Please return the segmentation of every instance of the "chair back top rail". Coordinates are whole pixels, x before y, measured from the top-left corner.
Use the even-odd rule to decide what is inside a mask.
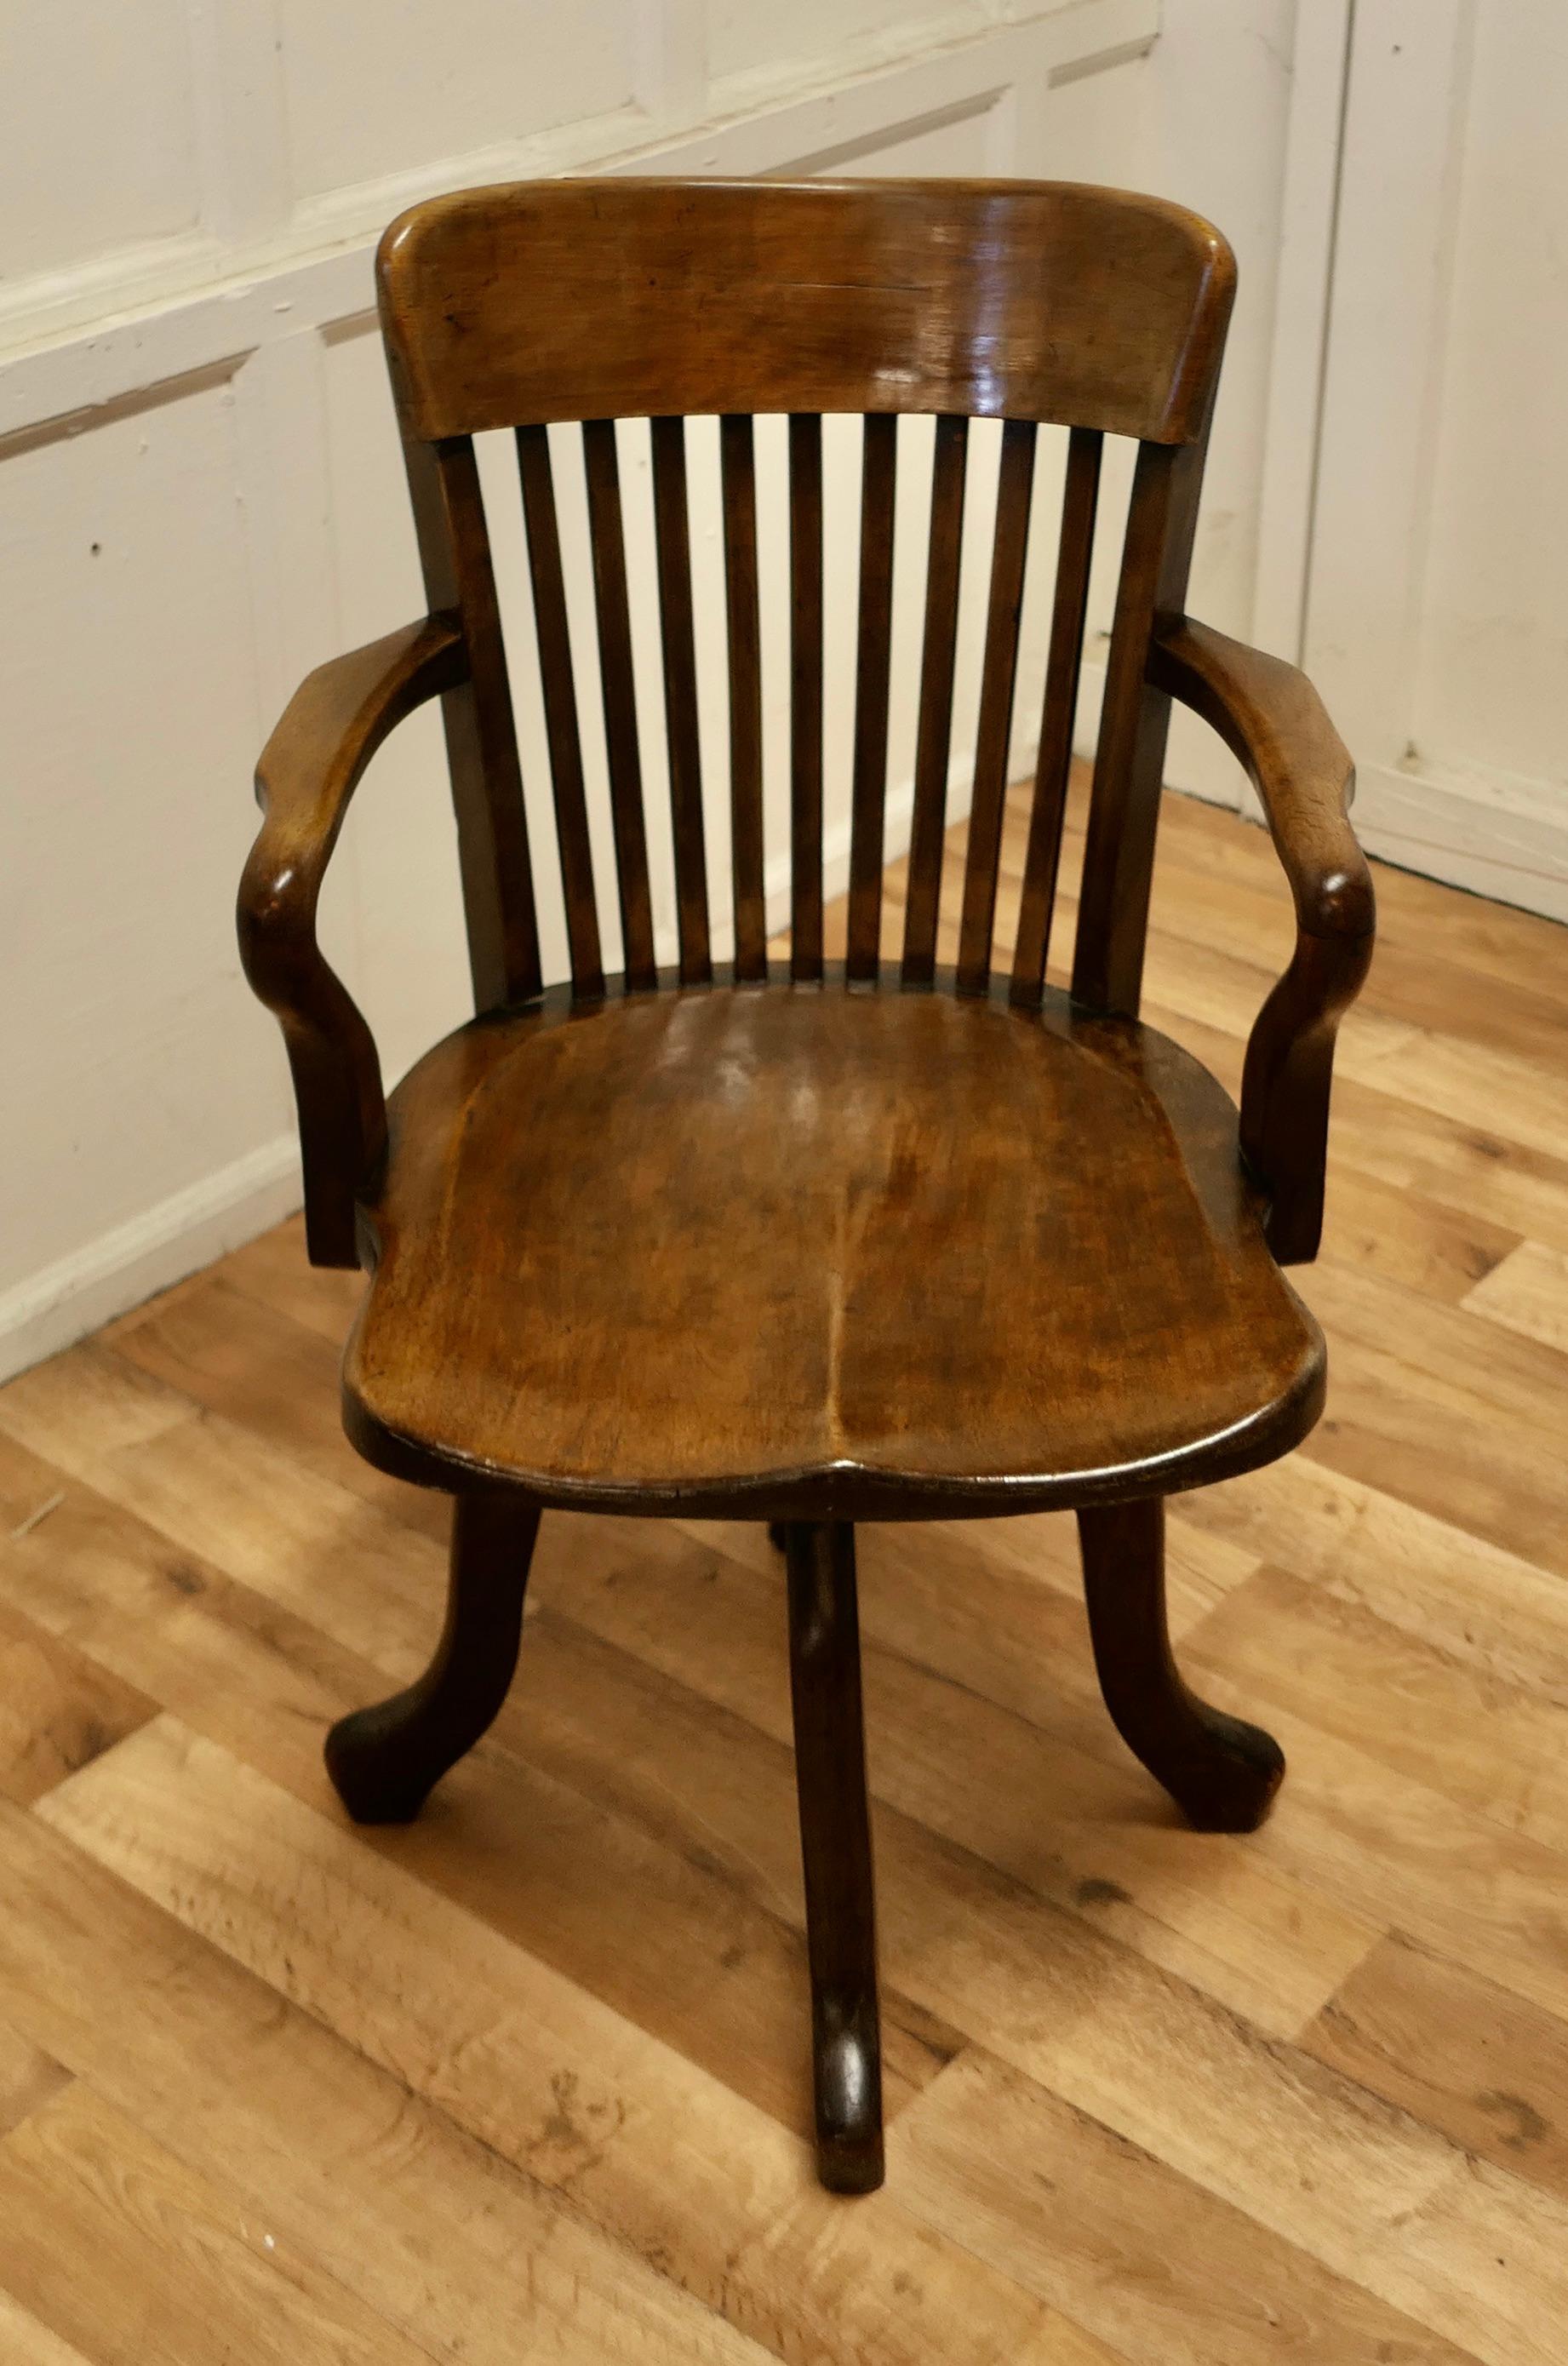
[[[382,237],[377,264],[381,312],[409,428],[426,441],[530,422],[674,413],[900,411],[1031,418],[1175,444],[1198,435],[1235,286],[1235,261],[1223,237],[1193,212],[1164,201],[1078,184],[996,181],[667,181],[639,177],[524,183],[432,198],[400,216]]]

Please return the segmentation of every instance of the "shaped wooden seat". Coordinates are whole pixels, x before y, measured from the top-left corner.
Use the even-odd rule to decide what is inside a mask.
[[[1283,1764],[1268,1736],[1195,1700],[1173,1665],[1164,1616],[1163,1495],[1286,1451],[1320,1407],[1323,1343],[1277,1269],[1317,1247],[1335,1031],[1371,955],[1371,884],[1348,825],[1349,759],[1302,675],[1185,617],[1186,581],[1235,265],[1220,234],[1179,206],[1070,184],[665,182],[632,177],[485,189],[414,207],[381,242],[378,291],[430,613],[307,680],[266,747],[257,778],[265,817],[241,890],[246,974],[282,1024],[298,1095],[310,1256],[374,1271],[344,1372],[348,1429],[372,1460],[454,1494],[451,1578],[444,1634],[420,1682],[333,1727],[326,1762],[356,1819],[403,1820],[497,1714],[517,1658],[528,1562],[542,1506],[748,1514],[785,1547],[820,2176],[860,2191],[883,2176],[874,1929],[856,1621],[853,1521],[1071,1506],[1078,1514],[1094,1658],[1118,1729],[1193,1821],[1245,1831],[1269,1809]],[[1136,1019],[1170,700],[1208,718],[1250,773],[1294,899],[1296,946],[1250,1037],[1239,1114],[1201,1068]],[[387,732],[437,696],[446,726],[478,1018],[427,1055],[386,1104],[371,1032],[316,943],[315,904],[350,795]],[[545,986],[535,876],[475,436],[514,428],[570,982]],[[846,961],[824,965],[824,411],[863,415]],[[899,412],[934,420],[904,936],[896,975],[881,962]],[[1067,996],[1045,983],[1105,437],[1136,443]],[[999,975],[992,939],[1040,428],[1066,427],[1055,583],[1016,945]],[[789,953],[769,962],[755,412],[788,414]],[[729,911],[711,916],[684,419],[718,414],[728,661]],[[1001,422],[955,970],[936,966],[971,418]],[[664,913],[649,860],[617,423],[649,421],[674,896]],[[604,959],[612,882],[598,877],[556,496],[569,426],[586,498],[620,968]]]
[[[1235,1110],[1205,1072],[1168,1040],[1133,1022],[1076,1019],[1057,997],[1039,1012],[934,991],[852,993],[829,986],[703,988],[552,1007],[464,1029],[428,1054],[390,1099],[386,1178],[364,1210],[378,1263],[344,1369],[348,1427],[361,1452],[392,1471],[449,1488],[503,1477],[541,1504],[843,1518],[1004,1511],[1186,1486],[1269,1459],[1310,1427],[1322,1397],[1323,1342],[1270,1256],[1235,1153]]]

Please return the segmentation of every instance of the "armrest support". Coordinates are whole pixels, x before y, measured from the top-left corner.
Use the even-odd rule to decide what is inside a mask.
[[[1374,944],[1375,904],[1370,871],[1348,818],[1355,783],[1352,761],[1309,681],[1295,668],[1186,619],[1168,619],[1156,627],[1147,668],[1149,682],[1203,715],[1243,764],[1258,795],[1296,907],[1297,941],[1289,967],[1269,996],[1248,1039],[1242,1092],[1240,1138],[1244,1155],[1270,1197],[1266,1235],[1280,1263],[1311,1261],[1321,1230],[1333,1050],[1338,1022],[1364,982]]]
[[[367,1023],[318,948],[315,916],[322,878],[355,788],[376,749],[404,715],[467,677],[467,657],[457,625],[436,616],[319,667],[298,690],[263,751],[255,779],[264,820],[240,883],[237,919],[242,962],[254,992],[279,1019],[288,1053],[298,1107],[305,1185],[308,1247],[313,1264],[356,1266],[355,1195],[385,1147],[385,1110],[378,1060]]]

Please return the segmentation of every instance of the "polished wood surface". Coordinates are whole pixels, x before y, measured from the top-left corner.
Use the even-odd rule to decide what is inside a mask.
[[[650,422],[658,582],[663,661],[667,746],[679,930],[679,975],[682,985],[705,981],[712,975],[706,874],[703,785],[698,724],[684,418],[657,415]]]
[[[1132,1014],[1139,1008],[1170,700],[1149,673],[1150,647],[1156,621],[1183,613],[1198,512],[1208,423],[1206,415],[1199,443],[1173,449],[1146,442],[1140,446],[1134,469],[1102,698],[1072,971],[1075,998],[1093,1008]]]
[[[1082,651],[1103,452],[1103,437],[1090,431],[1076,428],[1070,435],[1060,524],[1056,589],[1048,651],[1031,822],[1012,966],[1012,999],[1022,1005],[1038,1004],[1043,995],[1055,902],[1077,706]]]
[[[507,1496],[470,1489],[454,1504],[446,1621],[431,1663],[416,1683],[383,1701],[357,1710],[332,1727],[323,1755],[334,1789],[356,1821],[374,1824],[412,1822],[434,1785],[487,1731],[504,1703],[517,1662],[527,1573],[538,1526],[538,1512]]]
[[[736,941],[740,977],[762,978],[761,688],[752,406],[789,411],[791,977],[823,975],[823,404],[865,410],[847,977],[859,986],[879,975],[899,410],[938,409],[903,982],[933,984],[964,488],[965,410],[1004,417],[955,986],[984,996],[995,973],[997,873],[1039,422],[1071,420],[1054,616],[1013,999],[1026,1008],[1042,996],[1105,430],[1140,434],[1107,675],[1071,986],[1087,1009],[1136,1017],[1169,701],[1181,696],[1210,719],[1249,768],[1264,798],[1302,922],[1296,954],[1259,1015],[1242,1101],[1241,1153],[1267,1198],[1266,1238],[1281,1262],[1310,1258],[1319,1232],[1334,1035],[1371,956],[1371,890],[1345,817],[1349,783],[1342,749],[1299,675],[1184,619],[1185,591],[1234,266],[1216,231],[1164,202],[1071,185],[936,182],[681,183],[528,184],[430,201],[396,223],[383,243],[380,298],[433,621],[343,663],[375,727],[307,699],[291,710],[263,762],[264,826],[242,903],[247,968],[290,1038],[305,1131],[312,1255],[345,1264],[355,1252],[353,1201],[381,1159],[380,1087],[365,1027],[313,945],[313,899],[274,897],[276,879],[321,876],[335,828],[332,786],[410,705],[410,637],[461,635],[443,691],[477,1006],[489,1013],[538,997],[538,923],[498,603],[472,436],[503,395],[517,442],[574,1001],[598,1003],[605,991],[547,420],[579,419],[587,489],[615,856],[628,991],[656,986],[614,415],[649,411],[681,985],[713,976],[683,406],[721,411]],[[274,823],[269,770],[307,783]],[[315,814],[315,841],[300,856],[299,817]]]
[[[937,419],[934,432],[931,516],[902,974],[905,984],[929,983],[934,978],[958,628],[958,599],[967,469],[968,420],[948,416]]]
[[[546,428],[536,425],[518,428],[516,439],[529,555],[546,727],[555,798],[555,817],[573,991],[589,997],[604,993],[604,977],[580,735],[551,459]]]
[[[1158,1499],[1280,1456],[1322,1410],[1323,1340],[1277,1268],[1317,1248],[1334,1041],[1371,952],[1371,884],[1348,834],[1344,754],[1300,678],[1185,621],[1185,595],[1235,265],[1216,231],[1166,202],[1067,184],[669,182],[641,179],[487,189],[416,206],[381,242],[378,297],[432,621],[344,664],[353,695],[304,693],[263,760],[264,827],[241,894],[246,968],[284,1025],[299,1086],[312,1255],[373,1273],[342,1377],[346,1430],[370,1463],[457,1495],[447,1630],[418,1684],[333,1729],[328,1771],[363,1821],[400,1816],[494,1717],[514,1651],[520,1583],[497,1574],[499,1629],[476,1609],[505,1554],[489,1531],[503,1490],[531,1522],[541,1506],[753,1516],[788,1532],[823,2181],[864,2191],[881,2176],[875,1975],[852,1646],[854,1520],[1078,1509],[1098,1667],[1117,1726],[1200,1822],[1257,1822],[1279,1778],[1270,1742],[1200,1704],[1168,1650]],[[444,697],[478,1019],[426,1055],[385,1110],[368,1031],[314,945],[315,896],[349,789],[383,730],[435,686]],[[1171,697],[1208,715],[1257,780],[1298,907],[1298,946],[1252,1032],[1239,1114],[1206,1071],[1138,1019]],[[515,430],[570,985],[542,992],[537,907],[475,433]],[[756,409],[788,415],[791,934],[788,982],[771,986],[764,936],[754,412]],[[842,962],[824,963],[824,410],[863,412],[848,907]],[[908,910],[897,980],[882,967],[899,412],[936,412]],[[716,973],[695,640],[686,413],[720,413],[737,970]],[[669,981],[650,966],[649,882],[615,420],[648,417],[679,967]],[[1068,998],[1044,985],[1104,433],[1138,437],[1100,726]],[[1010,965],[996,937],[1014,696],[1041,424],[1071,428],[1022,911]],[[935,963],[969,413],[1002,421],[955,968]],[[549,423],[578,425],[588,502],[626,972],[605,977]]]
[[[1315,1254],[1321,1232],[1334,1042],[1337,1023],[1365,981],[1372,952],[1375,905],[1371,874],[1348,820],[1355,780],[1350,758],[1311,684],[1298,670],[1199,624],[1163,622],[1150,644],[1149,679],[1205,716],[1242,762],[1257,791],[1290,884],[1297,918],[1297,941],[1290,966],[1265,1004],[1250,1035],[1241,1096],[1240,1137],[1243,1152],[1269,1195],[1268,1238],[1280,1262],[1306,1261]]]
[[[453,624],[433,618],[330,662],[308,676],[271,736],[257,766],[257,793],[265,820],[242,879],[238,909],[240,948],[248,981],[282,1024],[296,1093],[311,1258],[321,1264],[357,1266],[354,1193],[381,1155],[386,1135],[379,1059],[367,1021],[319,951],[314,922],[325,870],[355,788],[377,749],[399,721],[431,698],[468,679],[463,637]]]
[[[982,669],[956,983],[962,993],[985,992],[990,978],[1000,833],[1007,779],[1036,437],[1028,423],[1009,420],[1003,431],[985,648]]]
[[[800,980],[822,975],[823,845],[823,562],[822,422],[818,413],[796,413],[790,416],[788,434],[790,592],[791,928],[789,975]]]
[[[854,1530],[849,1523],[786,1524],[782,1531],[787,1571],[791,1683],[807,1949],[812,1989],[813,2084],[818,2174],[830,2191],[861,2195],[880,2187],[885,2174],[882,2077],[874,1897],[863,1729]]]
[[[1165,1503],[1156,1498],[1079,1509],[1078,1518],[1090,1638],[1106,1705],[1123,1740],[1200,1831],[1255,1831],[1269,1811],[1286,1768],[1278,1744],[1262,1729],[1205,1704],[1190,1691],[1175,1665],[1168,1632],[1165,1553]]]
[[[1320,1335],[1275,1267],[1236,1157],[1235,1109],[1198,1065],[1154,1030],[1074,1015],[1058,994],[1038,1013],[942,992],[852,993],[836,984],[638,997],[585,1010],[567,1000],[460,1031],[419,1064],[391,1098],[386,1184],[364,1204],[376,1269],[343,1375],[349,1434],[380,1467],[439,1486],[507,1477],[539,1503],[832,1519],[993,1512],[1201,1483],[1287,1449],[1316,1418],[1324,1382]]]
[[[423,443],[405,430],[403,439],[412,508],[431,617],[456,615],[461,624],[467,675],[443,697],[443,711],[474,994],[481,1009],[537,993],[541,980],[537,912],[506,655],[477,456],[471,439],[457,439],[438,447]]]
[[[582,441],[594,583],[598,649],[626,984],[628,988],[650,987],[658,982],[647,847],[619,467],[614,422],[596,420],[583,422]]]
[[[856,981],[874,981],[878,977],[887,760],[891,634],[894,589],[894,549],[897,420],[890,414],[871,414],[863,422],[861,533],[861,571],[852,784],[852,822],[846,976]]]
[[[1172,444],[1191,438],[1202,415],[1235,290],[1235,258],[1214,227],[1177,204],[1077,184],[976,180],[663,181],[641,176],[527,183],[460,193],[419,204],[389,226],[378,254],[378,288],[396,386],[413,433],[429,442],[533,421],[682,413],[901,411],[1045,419]]]
[[[757,1527],[544,1515],[517,1686],[489,1734],[408,1830],[350,1827],[320,1762],[331,1723],[419,1676],[443,1621],[445,1505],[369,1470],[341,1436],[334,1376],[363,1279],[308,1268],[296,1221],[0,1393],[0,2356],[67,2361],[405,2360],[826,2360],[826,2366],[1556,2366],[1568,2296],[1568,931],[1382,868],[1382,952],[1344,1033],[1323,1254],[1297,1280],[1330,1337],[1330,1416],[1284,1461],[1168,1504],[1170,1631],[1192,1688],[1272,1729],[1291,1764],[1270,1821],[1247,1838],[1189,1832],[1105,1717],[1093,1667],[1071,1517],[863,1527],[855,1539],[878,1889],[887,2184],[852,2203],[818,2190],[783,1562]],[[1144,1009],[1238,1091],[1247,1030],[1294,931],[1265,833],[1178,798],[1162,817]],[[1021,891],[1031,800],[1014,794],[1004,831],[998,938],[1009,940]],[[1070,948],[1083,815],[1075,791],[1065,834],[1061,943]],[[963,829],[951,839],[940,957],[955,959]],[[888,945],[901,947],[906,866],[884,898]]]
[[[736,978],[755,983],[767,975],[762,783],[762,730],[760,603],[758,572],[754,424],[748,415],[728,415],[720,424],[729,677],[728,683],[731,848]]]

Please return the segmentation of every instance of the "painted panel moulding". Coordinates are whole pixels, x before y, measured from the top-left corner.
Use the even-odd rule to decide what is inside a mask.
[[[671,130],[624,114],[369,183],[296,210],[288,229],[269,241],[226,248],[204,232],[17,283],[0,293],[0,433],[119,397],[155,377],[192,371],[308,325],[322,330],[371,306],[370,264],[378,232],[401,207],[441,190],[497,179],[581,170],[777,173],[837,149],[887,141],[905,126],[996,98],[1015,82],[1111,65],[1142,53],[1159,30],[1159,0],[1077,0],[1038,19],[977,31],[943,48],[806,96],[778,94],[750,112]]]

